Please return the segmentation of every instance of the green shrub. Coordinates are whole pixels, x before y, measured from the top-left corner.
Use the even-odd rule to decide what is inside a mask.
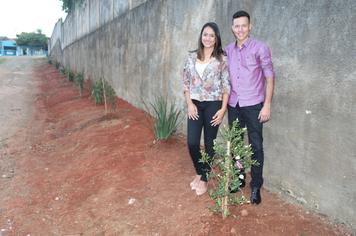
[[[60,67],[60,72],[62,75],[66,75],[66,73],[67,73],[65,68],[64,67]]]
[[[154,131],[156,139],[157,140],[163,140],[167,139],[175,133],[180,122],[180,117],[181,111],[177,108],[176,107],[174,103],[173,103],[169,106],[166,98],[160,96],[155,99],[154,103],[150,103],[151,107],[153,108],[154,124]]]
[[[101,81],[97,81],[94,83],[95,82],[90,82],[90,94],[91,96],[94,100],[95,104],[103,104],[104,102],[103,88],[102,83]]]
[[[116,109],[116,93],[115,91],[109,83],[105,80],[104,79],[105,94],[106,100],[108,104],[110,104],[112,112],[113,111],[117,110]]]
[[[83,73],[79,73],[75,76],[74,81],[75,85],[76,84],[79,89],[80,96],[82,96],[82,94],[84,86],[84,75]]]
[[[89,88],[91,97],[93,98],[96,104],[104,104],[105,102],[110,105],[112,111],[116,111],[116,93],[115,91],[109,83],[105,80],[101,79],[102,80],[97,81],[94,83],[90,82]],[[107,107],[105,107],[105,110],[107,114]],[[105,92],[104,90],[105,87]]]
[[[69,69],[65,70],[67,71],[67,77],[70,82],[73,82],[75,77],[75,73]]]

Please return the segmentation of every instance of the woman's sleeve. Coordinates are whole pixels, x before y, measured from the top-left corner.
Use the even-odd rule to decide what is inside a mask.
[[[222,93],[230,94],[230,90],[231,88],[229,74],[227,61],[226,56],[222,62],[221,80],[222,82]]]
[[[189,62],[189,57],[188,57],[185,62],[183,70],[183,90],[184,92],[189,91],[190,91],[190,79]]]

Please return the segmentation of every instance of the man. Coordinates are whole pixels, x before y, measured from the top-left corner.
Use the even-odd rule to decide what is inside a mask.
[[[228,60],[231,85],[231,90],[228,105],[228,119],[230,126],[234,120],[238,119],[241,127],[247,127],[247,131],[253,154],[252,159],[257,161],[260,164],[251,168],[251,197],[250,199],[252,204],[259,204],[261,201],[260,189],[263,183],[263,176],[262,176],[264,160],[262,131],[263,123],[270,119],[271,111],[271,105],[274,87],[274,74],[270,50],[266,44],[250,37],[251,26],[249,13],[243,11],[238,11],[233,16],[232,31],[236,39],[236,41],[228,45],[226,49]]]

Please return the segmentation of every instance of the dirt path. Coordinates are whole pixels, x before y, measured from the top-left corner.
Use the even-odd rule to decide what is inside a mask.
[[[31,116],[34,107],[32,104],[34,95],[37,87],[35,82],[32,78],[32,67],[40,62],[41,58],[17,57],[1,57],[3,61],[0,65],[0,99],[1,103],[0,110],[0,118],[1,122],[0,129],[0,148],[4,145],[5,141],[15,133],[18,129],[23,128],[26,123]]]
[[[330,224],[325,218],[311,213],[298,206],[287,203],[276,195],[263,190],[263,202],[258,207],[246,205],[232,208],[232,216],[223,221],[219,215],[212,215],[208,208],[212,203],[207,194],[197,198],[188,185],[195,174],[183,138],[175,138],[167,142],[152,145],[153,135],[147,114],[118,99],[118,111],[114,114],[105,118],[102,106],[95,106],[86,93],[79,98],[77,89],[57,72],[53,66],[46,64],[45,60],[30,58],[13,58],[0,65],[0,93],[2,103],[10,103],[1,108],[0,133],[3,138],[0,159],[0,181],[0,236],[19,235],[69,235],[73,236],[90,235],[297,235],[351,235],[343,227]],[[19,91],[22,91],[18,98],[12,99]],[[248,211],[246,216],[241,215],[242,210]]]

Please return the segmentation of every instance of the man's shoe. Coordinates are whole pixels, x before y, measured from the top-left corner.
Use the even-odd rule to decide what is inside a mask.
[[[256,205],[260,203],[261,201],[260,189],[261,188],[253,187],[251,192],[251,196],[250,200],[251,204],[256,204]]]

